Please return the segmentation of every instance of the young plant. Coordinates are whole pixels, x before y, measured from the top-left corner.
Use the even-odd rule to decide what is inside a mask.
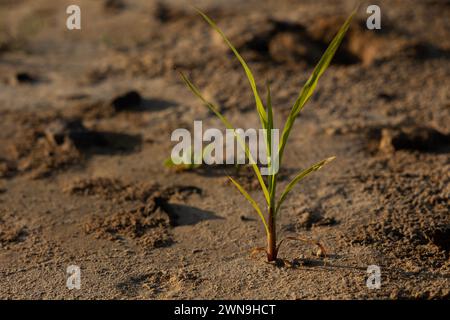
[[[277,181],[278,173],[268,175],[266,184],[256,163],[252,161],[252,166],[263,192],[267,209],[267,215],[265,216],[259,205],[237,181],[230,177],[231,181],[253,207],[259,216],[264,226],[267,238],[267,245],[266,250],[268,262],[277,260],[278,250],[281,243],[277,244],[276,221],[279,215],[281,206],[289,193],[296,184],[311,173],[318,170],[336,157],[330,157],[313,165],[307,169],[300,171],[281,193],[277,202]],[[300,92],[284,125],[276,157],[280,166],[289,136],[296,118],[312,95],[320,78],[329,65],[344,37],[356,12],[356,8],[344,23],[328,47]],[[247,64],[239,53],[220,29],[208,16],[198,9],[197,11],[215,31],[219,33],[241,64],[247,77],[254,96],[257,112],[263,129],[266,129],[266,143],[270,169],[270,153],[272,149],[271,132],[274,127],[270,88],[267,84],[267,98],[265,107],[260,97],[253,74]],[[220,119],[227,129],[234,129],[230,122],[219,111],[218,107],[205,99],[198,89],[182,72],[182,78],[190,90]],[[248,159],[252,160],[252,156],[246,143],[234,132],[239,144],[243,148]]]
[[[192,151],[192,148],[187,148],[186,152],[183,157],[177,157],[173,158],[173,154],[171,157],[165,159],[163,163],[165,167],[175,170],[177,172],[193,171],[194,170],[202,167],[202,163],[200,163],[202,159],[205,159],[205,155],[210,153],[214,146],[213,144],[209,144],[200,152],[196,153]],[[236,173],[239,173],[240,169],[245,166],[237,163],[233,165]],[[176,164],[174,161],[175,158]]]
[[[164,160],[164,165],[168,168],[174,169],[179,172],[184,171],[190,171],[201,167],[201,164],[197,164],[201,161],[195,161],[199,159],[203,159],[205,154],[211,149],[212,149],[212,145],[208,145],[202,152],[197,153],[193,152],[191,148],[188,149],[185,155],[185,159],[181,158],[176,159],[177,163],[173,162],[172,156]]]

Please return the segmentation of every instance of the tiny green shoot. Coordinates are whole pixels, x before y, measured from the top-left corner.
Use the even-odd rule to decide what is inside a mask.
[[[204,159],[204,155],[212,149],[212,145],[208,145],[208,146],[204,148],[201,152],[197,153],[193,152],[191,148],[187,149],[185,154],[186,160],[181,157],[175,158],[178,161],[175,163],[172,157],[170,157],[164,160],[164,166],[171,169],[175,169],[175,171],[191,171],[200,167],[201,167],[201,161],[198,161],[198,159]]]
[[[228,177],[240,192],[250,203],[257,213],[263,223],[267,239],[266,255],[269,262],[277,260],[280,242],[277,246],[276,222],[282,206],[287,196],[296,184],[311,173],[320,169],[336,157],[333,156],[319,162],[304,170],[300,171],[284,189],[277,200],[277,183],[278,173],[268,175],[266,183],[257,164],[251,164],[257,177],[266,202],[267,211],[266,216],[260,206],[240,184],[234,178]],[[277,154],[278,160],[280,166],[291,130],[297,117],[312,95],[320,78],[328,67],[343,39],[350,25],[352,19],[356,13],[356,8],[339,30],[331,42],[298,95],[284,125]],[[256,109],[263,129],[267,129],[266,142],[269,159],[272,142],[270,132],[274,128],[271,95],[269,85],[267,85],[266,107],[263,103],[258,91],[255,79],[248,65],[215,22],[200,10],[196,8],[196,10],[203,18],[223,39],[239,61],[243,68],[248,79],[255,101]],[[224,115],[220,113],[218,107],[205,99],[198,89],[182,72],[181,77],[190,90],[220,119],[227,129],[235,129]],[[248,145],[235,133],[238,142],[245,151],[248,158],[252,160]]]

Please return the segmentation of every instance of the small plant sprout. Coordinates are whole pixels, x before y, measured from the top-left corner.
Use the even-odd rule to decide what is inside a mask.
[[[187,149],[183,159],[183,157],[176,158],[176,163],[173,159],[173,156],[168,158],[164,161],[164,165],[168,168],[173,169],[178,172],[185,171],[190,171],[201,167],[201,159],[205,159],[205,154],[209,152],[212,149],[213,145],[211,144],[205,147],[202,152],[198,152],[192,151],[192,148]]]
[[[267,238],[267,248],[254,249],[258,251],[265,251],[269,262],[276,261],[281,242],[277,243],[276,223],[281,207],[287,196],[296,184],[311,173],[320,169],[336,157],[329,157],[298,173],[280,194],[277,201],[277,184],[278,170],[273,170],[277,173],[268,174],[265,182],[257,164],[253,160],[251,163],[263,193],[267,210],[266,216],[258,204],[238,182],[229,176],[231,181],[241,193],[251,204],[259,216],[264,226]],[[298,115],[312,95],[320,78],[326,70],[342,41],[350,25],[352,19],[356,12],[356,8],[344,23],[328,47],[300,92],[285,122],[276,156],[277,162],[280,166],[289,136]],[[255,100],[256,108],[262,127],[268,133],[265,138],[267,155],[271,159],[272,144],[270,131],[274,128],[271,95],[269,85],[267,85],[267,95],[265,107],[258,91],[256,82],[250,69],[239,53],[220,29],[206,14],[196,8],[196,10],[223,39],[232,51],[242,66],[248,79]],[[227,129],[234,129],[230,122],[219,111],[218,107],[205,99],[198,89],[182,72],[182,78],[188,87],[221,121]],[[250,160],[252,156],[249,150],[249,146],[235,133],[238,143],[245,151],[246,155]],[[294,239],[307,241],[319,246],[319,251],[324,255],[324,249],[319,243],[299,238]],[[284,240],[292,240],[295,238],[289,237]]]

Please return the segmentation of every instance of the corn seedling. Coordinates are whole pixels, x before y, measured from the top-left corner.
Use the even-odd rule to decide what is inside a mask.
[[[259,205],[235,179],[229,177],[230,180],[253,207],[263,223],[267,238],[267,246],[264,250],[269,262],[277,260],[280,242],[277,246],[276,220],[280,213],[281,206],[294,186],[311,173],[320,169],[336,157],[329,157],[298,173],[282,192],[277,201],[277,179],[278,173],[268,175],[265,182],[257,164],[253,162],[252,166],[263,192],[268,214],[265,216]],[[280,141],[276,156],[280,166],[290,133],[297,117],[312,95],[320,78],[328,67],[343,39],[357,10],[355,10],[344,23],[326,50],[301,90],[285,122]],[[223,39],[232,51],[242,66],[248,79],[255,100],[256,108],[262,126],[269,134],[265,135],[268,157],[271,157],[272,144],[270,131],[274,128],[271,95],[269,85],[267,85],[267,95],[265,107],[259,94],[254,77],[248,65],[215,22],[200,10],[196,9],[203,18]],[[198,89],[182,72],[182,78],[188,87],[221,121],[227,129],[234,129],[230,122],[219,111],[218,107],[205,99]],[[238,142],[245,151],[247,157],[252,160],[248,145],[235,133]],[[291,241],[294,238],[286,238]],[[318,244],[323,251],[323,247]]]
[[[175,159],[176,163],[172,157],[167,158],[164,162],[164,165],[168,168],[174,169],[177,171],[190,171],[199,168],[201,165],[200,161],[196,161],[199,159],[203,159],[205,153],[209,151],[212,147],[212,145],[208,145],[203,151],[196,153],[190,147],[187,151],[184,158],[180,157]]]
[[[178,156],[179,157],[172,156],[164,160],[163,165],[169,169],[173,169],[177,172],[192,171],[201,167],[202,167],[202,162],[197,160],[205,159],[205,154],[209,153],[213,149],[213,145],[209,144],[200,152],[196,153],[192,151],[192,148],[188,148],[184,157]],[[237,163],[233,165],[236,172],[239,173],[240,169],[245,166]]]

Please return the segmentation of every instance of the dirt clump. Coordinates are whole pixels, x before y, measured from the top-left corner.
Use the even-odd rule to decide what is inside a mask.
[[[116,97],[111,101],[111,104],[115,111],[118,112],[131,108],[133,108],[137,107],[141,104],[142,100],[141,95],[136,91],[132,90]]]
[[[324,51],[346,19],[342,17],[329,17],[316,19],[307,25],[300,24],[296,22],[284,21],[275,19],[260,15],[254,15],[241,23],[237,23],[227,28],[230,39],[240,52],[250,52],[263,59],[270,58],[273,62],[291,65],[305,63],[312,65],[316,64]],[[361,63],[368,66],[379,59],[383,58],[387,52],[385,48],[387,41],[376,33],[368,30],[361,21],[352,25],[342,45],[339,49],[333,61],[337,64],[346,65]],[[218,45],[225,47],[219,36],[212,34],[213,38]]]
[[[178,20],[188,15],[188,13],[187,13],[181,9],[167,4],[162,1],[158,1],[155,6],[154,10],[153,15],[156,19],[158,21],[161,23],[167,23],[173,21]]]
[[[94,178],[82,178],[74,180],[66,185],[63,190],[67,193],[74,195],[89,196],[98,196],[109,200],[115,198],[121,198],[125,200],[137,200],[134,198],[128,198],[129,191],[132,190],[134,195],[134,191],[145,189],[140,186],[133,185],[129,183],[124,182],[120,179],[104,177],[96,177]],[[138,200],[145,201],[147,197],[157,190],[157,185],[150,185],[147,189],[151,192],[145,197]]]
[[[93,234],[97,238],[101,238],[111,240],[121,240],[125,238],[129,238],[134,240],[141,245],[147,248],[154,248],[166,246],[172,244],[173,242],[169,229],[172,225],[173,218],[164,210],[167,199],[159,197],[151,197],[146,203],[130,211],[121,211],[105,217],[93,216],[89,221],[84,224],[84,229],[87,234]]]
[[[15,168],[13,164],[11,164],[11,162],[4,159],[0,159],[0,178],[5,178],[13,176],[15,172]]]
[[[439,47],[430,43],[422,41],[415,41],[417,42],[410,43],[405,46],[401,54],[405,57],[417,60],[425,60],[442,58],[449,59],[450,57],[450,51]]]
[[[372,144],[372,149],[376,146],[378,150],[384,153],[391,153],[400,150],[404,150],[424,152],[448,152],[450,145],[450,136],[442,133],[434,128],[421,126],[403,126],[399,127],[389,127],[376,130],[371,134],[378,142],[374,141]]]
[[[177,225],[177,214],[169,201],[173,196],[184,199],[193,194],[201,194],[201,189],[193,186],[174,186],[163,188],[156,184],[129,184],[117,179],[99,177],[91,179],[77,180],[64,189],[67,193],[88,196],[97,196],[114,201],[125,202],[131,202],[135,204],[134,208],[127,210],[121,210],[110,215],[89,217],[83,228],[87,234],[93,234],[98,238],[102,238],[110,240],[122,240],[126,238],[134,240],[141,245],[147,248],[155,248],[169,245],[173,243],[170,229]]]
[[[12,81],[13,84],[34,84],[38,82],[39,82],[39,78],[35,75],[28,72],[22,71],[24,72],[20,72],[16,73],[14,78]]]
[[[346,64],[361,63],[367,66],[372,64],[377,61],[381,60],[396,53],[399,48],[396,46],[392,46],[391,42],[388,42],[389,36],[385,34],[382,35],[383,30],[368,30],[365,24],[366,20],[361,20],[353,22],[346,36],[336,54],[336,59],[342,64]],[[316,19],[307,27],[312,39],[326,44],[330,43],[337,32],[345,21],[345,17],[334,16]],[[396,38],[395,45],[400,39]]]
[[[33,118],[29,118],[30,122],[26,123],[17,133],[15,137],[9,142],[7,149],[8,160],[2,171],[10,175],[14,172],[22,173],[29,172],[33,178],[40,178],[48,175],[53,171],[79,162],[82,158],[75,139],[77,132],[72,130],[76,124],[71,122],[66,122],[60,119],[51,119],[49,124],[43,119],[30,120]]]
[[[143,100],[139,92],[135,90],[131,90],[120,94],[107,101],[100,100],[84,102],[80,104],[73,109],[68,111],[67,114],[72,117],[80,117],[87,120],[109,118],[114,116],[121,112],[126,111],[138,111],[141,104]]]
[[[173,196],[184,199],[194,194],[202,195],[202,189],[194,186],[182,185],[177,185],[161,188],[158,184],[138,183],[134,184],[123,182],[122,180],[118,179],[103,177],[96,177],[98,178],[78,179],[63,187],[65,192],[76,195],[93,196],[98,196],[107,199],[112,200],[112,199],[124,201],[139,201],[145,203],[148,198],[157,194],[166,200]]]
[[[24,241],[28,234],[26,226],[20,225],[13,223],[8,222],[1,218],[0,219],[0,248],[4,248],[6,249],[12,244],[18,243]]]
[[[29,115],[24,114],[17,118],[10,119],[21,129],[13,132],[5,147],[5,156],[0,161],[0,175],[5,177],[12,176],[18,173],[29,173],[32,178],[42,178],[50,175],[54,172],[82,163],[89,155],[98,153],[103,154],[133,152],[141,142],[140,136],[106,131],[88,129],[79,118],[64,117],[57,113],[50,116],[33,114]]]
[[[126,9],[126,5],[124,1],[122,0],[104,0],[103,3],[103,7],[106,13],[118,13]]]
[[[296,229],[304,229],[308,230],[314,227],[325,226],[332,226],[336,224],[338,222],[332,217],[326,217],[324,216],[319,212],[312,210],[308,211],[301,211],[302,213],[298,215],[300,216],[296,225]]]

